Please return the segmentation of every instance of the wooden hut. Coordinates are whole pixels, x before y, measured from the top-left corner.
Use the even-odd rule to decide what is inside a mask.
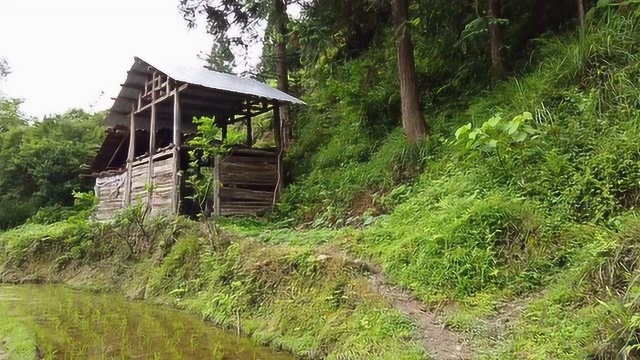
[[[234,148],[228,155],[215,158],[212,169],[215,185],[212,194],[212,213],[219,215],[252,214],[272,206],[282,183],[282,166],[280,144],[274,149],[255,149],[252,143],[252,117],[272,111],[277,120],[280,106],[288,104],[304,104],[300,100],[260,82],[199,68],[151,63],[136,57],[106,118],[107,136],[89,169],[95,180],[95,191],[99,201],[95,216],[99,220],[108,220],[118,211],[135,202],[144,202],[153,214],[176,214],[190,212],[184,207],[187,190],[183,175],[190,161],[184,139],[197,131],[191,119],[205,116],[215,119],[215,124],[221,128],[224,138],[229,124],[244,123],[247,134],[246,146]]]

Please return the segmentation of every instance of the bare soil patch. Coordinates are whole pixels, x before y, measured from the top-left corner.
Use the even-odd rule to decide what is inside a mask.
[[[388,283],[382,273],[378,271],[373,271],[371,277],[371,281],[374,287],[385,297],[389,299],[394,307],[401,312],[414,319],[419,329],[421,340],[433,359],[436,360],[452,360],[469,359],[473,358],[474,350],[470,343],[465,339],[463,335],[456,332],[447,327],[439,318],[435,313],[427,309],[424,304],[415,298],[410,292]]]

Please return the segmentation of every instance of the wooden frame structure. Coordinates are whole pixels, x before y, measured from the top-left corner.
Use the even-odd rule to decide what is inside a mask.
[[[252,117],[274,111],[274,129],[278,128],[278,107],[288,104],[304,104],[301,101],[266,85],[252,80],[206,70],[171,66],[157,66],[136,57],[134,64],[127,74],[127,78],[106,119],[107,137],[89,170],[96,179],[96,194],[100,200],[96,215],[99,220],[107,220],[120,210],[136,202],[144,202],[153,214],[169,214],[190,213],[184,206],[186,189],[182,174],[188,166],[188,150],[184,139],[196,131],[192,118],[206,116],[215,119],[215,124],[221,128],[224,140],[229,124],[244,123],[247,133],[246,144],[231,151],[228,156],[215,158],[213,163],[214,183],[213,213],[219,215],[253,214],[270,206],[277,199],[283,179],[283,171],[280,144],[276,144],[276,149],[253,149]]]

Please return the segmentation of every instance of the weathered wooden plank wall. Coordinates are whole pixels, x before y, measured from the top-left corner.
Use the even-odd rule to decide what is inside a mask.
[[[217,169],[214,173],[217,177],[217,182],[220,186],[217,192],[218,198],[213,201],[218,203],[215,208],[218,215],[226,216],[230,215],[255,214],[272,206],[274,198],[274,192],[278,181],[277,160],[275,152],[245,149],[243,150],[235,151],[230,155],[220,159],[216,163]]]
[[[154,165],[153,188],[151,213],[152,215],[165,214],[167,215],[172,213],[172,194],[173,182],[174,160],[173,155],[167,158],[155,160]]]
[[[215,165],[216,183],[221,185],[216,189],[215,210],[219,216],[255,214],[272,206],[278,178],[276,154],[268,151],[253,151],[245,149],[240,151],[234,151],[232,155],[218,158]],[[131,204],[141,203],[151,207],[151,215],[172,214],[174,210],[173,195],[175,164],[172,150],[168,149],[154,156],[153,175],[151,179],[148,178],[148,157],[134,162],[131,171]],[[105,173],[96,179],[96,194],[100,201],[95,215],[98,220],[109,220],[125,206],[128,172],[114,175]],[[151,184],[152,193],[148,192]]]
[[[147,161],[133,163],[131,183],[131,204],[133,205],[141,203],[146,204],[148,203],[148,192],[147,188],[148,178],[148,170]]]
[[[99,200],[95,213],[95,219],[101,221],[110,219],[119,211],[124,208],[127,174],[126,172],[119,174],[111,174],[105,173],[105,175],[96,178],[95,187],[96,196]]]

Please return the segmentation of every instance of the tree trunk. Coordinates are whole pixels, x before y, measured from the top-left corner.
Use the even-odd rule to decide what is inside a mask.
[[[413,45],[408,25],[409,11],[409,0],[393,0],[393,5],[394,21],[396,28],[396,38],[397,58],[398,74],[399,78],[403,128],[410,143],[415,144],[421,139],[428,135],[430,130],[422,114],[420,107],[416,81],[416,72]]]
[[[286,45],[287,29],[287,7],[286,0],[274,0],[274,14],[276,21],[276,31],[278,37],[276,45],[276,66],[277,88],[285,93],[289,92],[288,70]],[[290,114],[288,106],[282,105],[280,111],[280,120],[281,124],[280,128],[282,141],[281,146],[285,151],[290,146],[292,138],[292,127]]]
[[[533,4],[533,13],[532,26],[533,30],[532,33],[532,37],[538,37],[546,31],[546,19],[545,15],[547,0],[536,0]]]
[[[496,75],[499,79],[503,79],[509,74],[509,67],[504,56],[503,46],[504,48],[504,35],[502,26],[498,22],[502,16],[501,9],[502,11],[501,0],[489,0],[489,4],[491,21],[489,25],[490,35],[491,59],[493,68]]]
[[[582,0],[577,0],[578,19],[579,23],[581,29],[584,29],[585,25],[585,16],[584,1]]]

